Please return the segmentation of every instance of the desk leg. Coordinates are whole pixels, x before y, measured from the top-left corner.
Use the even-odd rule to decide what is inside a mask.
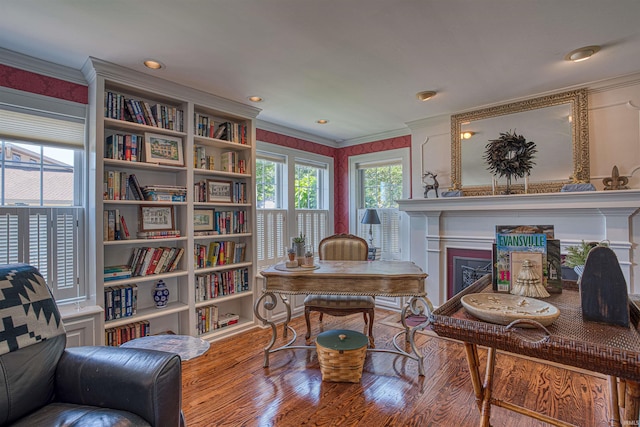
[[[424,357],[415,344],[415,333],[420,330],[424,330],[430,323],[429,317],[433,311],[433,306],[427,298],[426,297],[410,297],[410,299],[401,312],[401,322],[404,328],[405,342],[409,343],[412,353],[418,362],[419,376],[425,376],[424,365]],[[406,319],[407,311],[410,311],[414,315],[424,315],[426,319],[424,322],[411,328],[406,323]],[[398,344],[396,342],[394,336],[394,345],[398,351],[402,351]]]
[[[261,303],[267,312],[273,311],[277,304],[277,298],[273,292],[266,292],[255,302],[254,309],[254,315],[265,325],[270,325],[272,332],[272,336],[270,342],[264,349],[264,361],[263,365],[265,368],[269,366],[269,355],[274,352],[288,348],[311,348],[307,346],[301,346],[297,347],[291,346],[297,338],[296,332],[289,324],[291,320],[291,309],[288,298],[280,293],[280,297],[286,309],[286,318],[283,325],[283,336],[286,340],[288,336],[288,331],[291,331],[292,335],[291,339],[285,344],[279,348],[273,349],[277,338],[277,328],[274,322],[262,316],[259,309]]]

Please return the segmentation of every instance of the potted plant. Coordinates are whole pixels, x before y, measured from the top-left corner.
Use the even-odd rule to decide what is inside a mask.
[[[306,236],[301,233],[298,237],[294,237],[292,240],[293,244],[293,248],[295,251],[295,253],[298,258],[302,258],[304,255],[304,250],[305,246]]]
[[[288,257],[289,261],[294,261],[296,256],[296,253],[294,248],[289,248],[287,252],[288,252]]]

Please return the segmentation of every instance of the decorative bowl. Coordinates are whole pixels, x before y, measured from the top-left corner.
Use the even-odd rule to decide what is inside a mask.
[[[544,326],[548,326],[556,320],[560,314],[558,308],[547,302],[532,298],[508,294],[494,293],[477,293],[463,296],[461,302],[464,308],[472,315],[482,320],[492,323],[507,325],[515,320],[522,319],[534,320]],[[533,327],[523,323],[522,327]]]

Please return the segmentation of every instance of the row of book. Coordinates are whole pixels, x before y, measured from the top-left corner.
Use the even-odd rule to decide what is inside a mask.
[[[120,209],[103,210],[103,241],[127,240],[130,239],[130,232],[124,216],[120,214]]]
[[[105,170],[103,176],[103,200],[145,200],[143,192],[135,174],[128,174],[127,172],[114,170]]]
[[[128,265],[132,272],[132,277],[142,276],[165,273],[174,271],[177,267],[181,258],[184,253],[184,248],[170,247],[140,247],[134,248],[130,259]]]
[[[247,190],[246,183],[242,182],[233,182],[231,186],[229,198],[228,203],[247,203]],[[212,201],[207,197],[207,180],[202,180],[194,184],[194,198],[195,202],[208,202]]]
[[[246,160],[239,158],[239,153],[232,151],[221,153],[220,158],[220,167],[222,171],[238,173],[246,173]]]
[[[195,145],[194,148],[194,169],[215,170],[215,156],[206,154],[206,147]]]
[[[195,284],[196,302],[207,301],[222,296],[240,293],[249,290],[249,273],[248,268],[238,268],[240,269],[229,270],[218,272],[214,272],[207,274],[200,274],[195,276]]]
[[[560,249],[560,241],[554,238],[554,225],[496,225],[496,241],[493,252],[493,289],[498,292],[510,292],[514,285],[525,259],[533,266],[535,272],[548,292],[553,293],[561,292],[562,288],[561,268],[562,264]]]
[[[109,287],[105,287],[104,292],[104,307],[105,321],[107,321],[135,315],[137,312],[137,303],[138,287],[135,283],[130,285],[124,285]]]
[[[105,329],[105,344],[108,346],[119,346],[124,343],[133,339],[148,336],[150,335],[150,325],[149,321],[140,321],[118,327]]]
[[[201,307],[196,309],[196,325],[198,334],[204,334],[214,330],[239,323],[239,315],[231,313],[220,315],[217,305],[210,305],[212,306]]]
[[[171,130],[182,132],[184,131],[183,120],[183,111],[173,106],[159,103],[151,104],[146,101],[131,98],[119,93],[108,91],[105,94],[105,117]]]
[[[194,236],[218,235],[248,233],[249,231],[247,211],[245,210],[231,211],[217,211],[213,210],[213,217],[212,230],[194,232]]]
[[[220,124],[217,128],[215,133],[214,138],[246,145],[248,141],[247,136],[247,127],[243,124],[232,122],[227,121]]]
[[[246,251],[246,243],[242,242],[226,241],[215,241],[208,244],[194,244],[194,260],[195,268],[202,268],[220,266],[239,263],[245,261]]]
[[[105,142],[105,149],[104,158],[109,159],[122,160],[134,162],[142,161],[142,154],[139,150],[139,147],[143,147],[143,136],[134,134],[114,134],[106,137]]]

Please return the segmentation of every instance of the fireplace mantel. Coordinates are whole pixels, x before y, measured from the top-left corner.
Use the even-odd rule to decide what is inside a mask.
[[[430,275],[427,279],[427,293],[434,304],[441,304],[446,298],[447,248],[490,249],[493,243],[496,225],[534,224],[543,225],[554,224],[556,238],[560,239],[563,254],[568,246],[578,244],[581,240],[592,241],[608,240],[619,261],[631,293],[640,293],[640,284],[635,284],[632,278],[637,277],[634,273],[640,260],[637,248],[640,232],[640,221],[638,213],[640,206],[640,190],[617,190],[607,191],[552,193],[420,199],[399,200],[399,209],[410,216],[410,259],[424,269]]]

